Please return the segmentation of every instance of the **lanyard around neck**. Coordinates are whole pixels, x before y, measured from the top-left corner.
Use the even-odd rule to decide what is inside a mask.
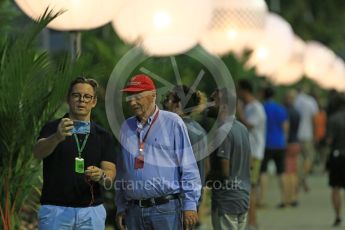
[[[89,135],[90,134],[86,134],[86,135],[84,139],[81,147],[80,148],[80,143],[78,138],[76,134],[75,133],[73,134],[77,145],[77,147],[79,158],[81,158],[82,152],[84,149],[86,145]]]
[[[158,110],[153,119],[143,139],[143,141],[140,141],[140,138],[138,134],[139,148],[140,154],[142,154],[144,149],[145,142],[151,129],[151,128],[157,119],[159,114],[159,110]]]

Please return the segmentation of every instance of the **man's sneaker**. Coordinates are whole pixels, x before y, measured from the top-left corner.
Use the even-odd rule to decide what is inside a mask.
[[[287,205],[283,203],[281,203],[277,205],[278,210],[279,209],[282,209],[286,207]]]
[[[297,207],[299,205],[298,201],[293,201],[292,203],[291,201],[289,205],[292,207]]]
[[[341,225],[341,219],[340,218],[336,218],[335,223],[334,221],[333,227],[337,227]]]

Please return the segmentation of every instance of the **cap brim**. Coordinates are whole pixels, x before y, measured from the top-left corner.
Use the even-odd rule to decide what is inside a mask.
[[[135,88],[127,87],[129,88],[125,88],[119,91],[123,92],[141,92],[147,90],[145,89],[139,88]]]

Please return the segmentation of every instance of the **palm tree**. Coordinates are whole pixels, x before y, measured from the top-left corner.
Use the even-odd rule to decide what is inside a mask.
[[[34,159],[32,153],[32,148],[36,140],[39,131],[43,124],[53,117],[56,112],[64,101],[65,95],[72,77],[75,76],[69,60],[66,57],[59,61],[52,60],[46,52],[39,52],[35,45],[35,40],[44,27],[59,14],[53,14],[47,10],[37,23],[36,23],[25,32],[13,39],[7,38],[0,40],[0,196],[0,228],[6,230],[18,227],[20,219],[20,211],[24,204],[30,202],[30,195],[35,187],[40,183],[39,177],[41,169],[39,161]]]

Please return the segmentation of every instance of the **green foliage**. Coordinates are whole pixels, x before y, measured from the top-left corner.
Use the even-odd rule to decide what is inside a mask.
[[[3,35],[4,35],[6,31],[11,31],[15,28],[13,28],[13,23],[14,19],[18,17],[20,14],[15,8],[13,2],[12,4],[10,0],[0,0],[0,41],[4,39]]]
[[[21,209],[28,199],[36,185],[40,184],[39,175],[41,168],[39,162],[33,158],[32,152],[32,148],[36,140],[39,131],[43,124],[53,117],[63,101],[69,84],[74,73],[71,68],[70,62],[66,57],[57,62],[52,61],[46,52],[37,52],[34,43],[35,39],[43,28],[54,18],[59,14],[54,15],[50,12],[46,11],[38,23],[29,28],[19,36],[13,39],[7,37],[1,45],[0,50],[0,163],[0,225],[5,229],[11,229],[16,227],[20,218],[19,214]]]

